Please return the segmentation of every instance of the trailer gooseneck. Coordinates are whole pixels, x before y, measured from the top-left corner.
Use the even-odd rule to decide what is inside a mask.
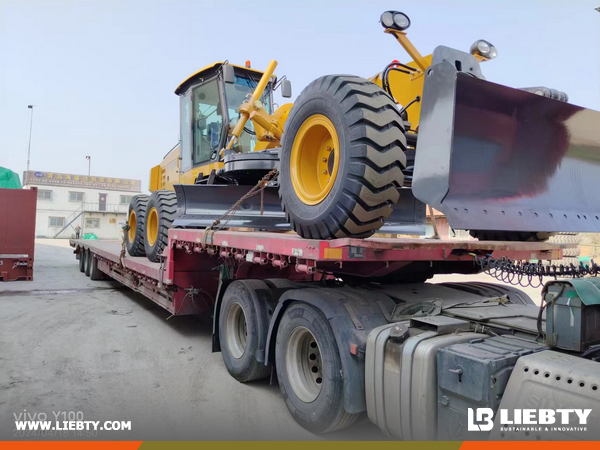
[[[112,278],[153,300],[174,315],[213,313],[213,351],[221,351],[228,372],[242,383],[276,375],[290,413],[303,427],[319,433],[347,427],[366,414],[388,435],[406,439],[487,439],[490,431],[470,431],[468,410],[555,407],[600,410],[600,373],[595,357],[600,338],[600,283],[594,278],[559,280],[546,284],[542,310],[523,292],[511,286],[480,282],[431,284],[425,281],[438,273],[477,273],[481,269],[472,255],[491,255],[496,258],[558,260],[565,245],[531,242],[450,241],[417,239],[305,239],[286,233],[215,231],[204,239],[202,230],[171,229],[160,263],[125,254],[119,241],[71,240],[82,270],[93,279]],[[537,433],[491,431],[491,437],[499,439],[592,439],[600,428],[598,411],[589,416],[586,432],[565,436],[568,431]]]

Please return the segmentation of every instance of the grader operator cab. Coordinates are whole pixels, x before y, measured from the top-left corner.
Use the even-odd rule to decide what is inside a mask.
[[[422,56],[405,35],[411,20],[403,13],[388,10],[379,19],[386,33],[395,37],[412,59],[406,65],[395,60],[370,79],[347,75],[326,75],[315,80],[304,89],[294,103],[274,108],[272,92],[279,87],[284,97],[291,97],[290,81],[273,76],[277,63],[272,61],[264,73],[225,62],[212,64],[189,77],[174,92],[180,96],[181,141],[151,173],[150,196],[135,196],[130,206],[127,246],[130,255],[159,260],[170,227],[208,228],[259,182],[263,188],[261,194],[244,200],[226,226],[276,230],[294,230],[303,238],[328,239],[344,237],[365,238],[375,233],[424,234],[426,203],[444,213],[453,229],[464,229],[482,240],[543,240],[556,231],[600,231],[600,197],[596,194],[600,177],[600,113],[569,104],[565,93],[543,87],[515,89],[485,81],[479,64],[497,56],[496,48],[484,39],[475,42],[468,53],[439,45],[430,56]]]

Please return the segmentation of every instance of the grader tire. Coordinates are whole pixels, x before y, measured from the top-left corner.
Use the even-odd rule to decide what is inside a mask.
[[[345,75],[329,75],[317,79],[306,87],[295,102],[285,126],[282,142],[279,195],[288,220],[293,229],[303,238],[326,239],[346,237],[368,237],[381,227],[400,197],[398,188],[402,186],[406,164],[406,141],[404,124],[396,104],[380,87],[360,77]]]
[[[146,209],[149,197],[148,195],[137,195],[132,198],[129,206],[128,217],[128,224],[130,228],[126,233],[126,245],[127,251],[130,256],[145,256],[144,245],[144,232]]]
[[[175,192],[167,190],[159,190],[152,193],[147,205],[146,222],[144,230],[144,242],[145,254],[149,260],[155,262],[159,261],[160,256],[168,241],[168,231],[171,227],[176,215],[177,201]]]

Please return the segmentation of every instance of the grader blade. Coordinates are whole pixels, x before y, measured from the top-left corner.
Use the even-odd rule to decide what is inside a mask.
[[[177,198],[177,214],[172,227],[191,228],[205,228],[210,226],[228,212],[232,206],[250,190],[252,186],[228,185],[215,185],[199,184],[195,185],[174,185]],[[221,224],[226,228],[249,228],[276,231],[287,231],[291,229],[282,210],[277,187],[266,187],[264,190],[263,211],[261,215],[261,197],[260,193],[243,201],[229,220],[223,219]],[[414,197],[409,189],[401,189],[400,199],[384,225],[378,232],[383,233],[420,235],[425,234],[425,205]]]
[[[591,110],[524,91],[503,86],[457,71],[453,64],[442,62],[430,67],[426,75],[412,189],[417,198],[444,213],[454,229],[553,232],[560,231],[583,232],[600,232],[600,112]]]

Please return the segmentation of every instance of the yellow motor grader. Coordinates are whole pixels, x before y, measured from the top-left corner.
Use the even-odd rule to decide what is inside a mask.
[[[139,195],[132,200],[129,211],[128,254],[158,260],[170,227],[208,228],[258,183],[261,194],[244,200],[226,226],[245,227],[266,230],[293,230],[306,239],[365,238],[375,233],[424,234],[426,203],[444,213],[453,229],[466,229],[481,240],[542,240],[557,231],[600,231],[600,200],[597,194],[600,177],[600,113],[569,104],[565,93],[543,87],[515,89],[485,81],[480,64],[497,56],[496,48],[484,39],[475,42],[468,53],[440,45],[429,55],[423,57],[406,36],[411,22],[406,14],[386,10],[379,19],[386,33],[396,38],[411,59],[405,63],[394,60],[372,79],[349,75],[325,75],[311,82],[293,103],[274,108],[273,91],[280,88],[283,98],[291,97],[291,82],[273,76],[277,63],[273,60],[264,72],[226,62],[213,63],[185,79],[174,92],[180,97],[180,142],[150,174],[151,196]]]

